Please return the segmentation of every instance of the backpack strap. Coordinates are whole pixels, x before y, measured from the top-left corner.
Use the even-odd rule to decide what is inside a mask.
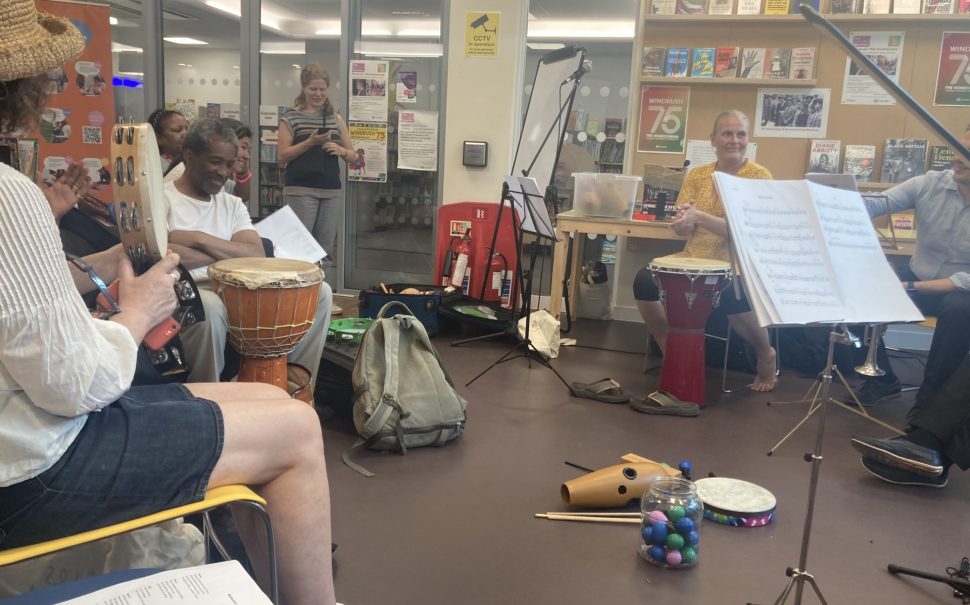
[[[397,394],[399,375],[398,356],[400,344],[400,323],[396,321],[384,322],[385,377],[382,397],[371,416],[360,430],[360,435],[365,441],[378,434],[394,410],[402,411],[397,399]],[[387,306],[381,309],[381,315]]]

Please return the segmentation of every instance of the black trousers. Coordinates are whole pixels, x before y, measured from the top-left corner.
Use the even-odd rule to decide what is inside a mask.
[[[946,382],[970,353],[970,293],[957,290],[942,295],[916,294],[913,301],[925,315],[937,317],[937,326],[934,332],[926,364],[923,382],[916,396],[917,403],[926,401],[942,388]],[[888,372],[882,380],[890,381],[895,379],[884,345],[881,341],[877,353],[877,364]],[[916,279],[916,276],[903,274],[900,279]]]
[[[940,389],[919,405],[910,421],[913,426],[928,430],[944,443],[943,454],[965,471],[970,467],[970,359],[964,359]]]

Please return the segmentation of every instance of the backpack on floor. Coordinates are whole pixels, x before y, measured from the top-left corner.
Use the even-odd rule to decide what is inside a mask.
[[[352,380],[354,391],[353,416],[355,425],[361,439],[343,454],[344,463],[369,478],[373,474],[350,460],[350,453],[359,447],[406,452],[409,447],[440,446],[462,434],[466,418],[466,401],[456,393],[452,380],[442,366],[437,351],[431,343],[424,327],[403,303],[392,301],[382,307],[373,323],[363,336],[353,369]],[[392,307],[401,307],[406,313],[385,317]]]

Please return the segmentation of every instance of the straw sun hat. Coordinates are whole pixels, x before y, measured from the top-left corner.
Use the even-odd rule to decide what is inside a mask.
[[[0,0],[0,82],[6,82],[39,74],[58,66],[81,53],[85,45],[84,37],[68,20],[37,11],[33,0]]]

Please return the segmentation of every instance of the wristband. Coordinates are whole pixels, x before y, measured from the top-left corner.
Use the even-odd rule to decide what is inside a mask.
[[[909,280],[906,287],[906,292],[909,294],[915,294],[917,293],[917,289],[915,285],[915,281]]]
[[[252,171],[250,169],[244,177],[240,178],[236,175],[234,175],[234,179],[237,185],[245,184],[251,180],[253,175]]]

